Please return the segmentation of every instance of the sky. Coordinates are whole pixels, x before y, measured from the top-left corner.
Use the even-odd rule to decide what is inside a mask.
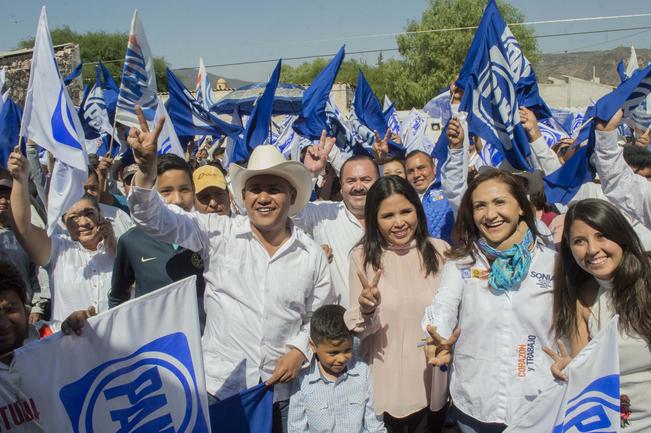
[[[217,75],[251,81],[266,81],[273,70],[275,59],[319,55],[333,55],[344,42],[347,52],[383,49],[385,58],[397,55],[395,37],[391,34],[403,31],[409,20],[419,19],[429,2],[425,0],[240,0],[232,1],[168,0],[148,1],[126,0],[21,0],[0,0],[3,12],[0,18],[0,52],[15,49],[19,41],[34,35],[41,5],[47,5],[50,29],[65,25],[78,32],[97,31],[128,32],[134,8],[138,8],[153,54],[164,57],[173,69],[196,66],[200,55],[207,66],[266,60],[274,61],[242,65],[208,67],[209,71]],[[651,48],[651,16],[634,18],[551,24],[540,24],[532,26],[538,36],[600,30],[627,29],[631,30],[583,35],[538,38],[539,46],[543,53],[561,53],[567,51],[587,51],[633,44],[639,48]],[[651,0],[510,0],[525,15],[525,22],[576,18],[651,14]],[[378,53],[347,56],[375,63]],[[286,63],[296,65],[307,60],[294,60]],[[373,38],[367,35],[386,35]]]

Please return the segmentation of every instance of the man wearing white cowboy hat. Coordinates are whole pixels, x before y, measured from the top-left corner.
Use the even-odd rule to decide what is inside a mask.
[[[262,381],[275,385],[274,397],[283,410],[289,397],[288,383],[297,376],[304,361],[309,358],[309,321],[312,311],[334,301],[326,258],[320,247],[305,233],[292,225],[289,216],[300,211],[308,201],[311,190],[311,177],[306,168],[298,162],[285,160],[274,146],[256,146],[246,167],[232,166],[230,171],[235,199],[247,212],[247,216],[228,217],[215,214],[188,213],[174,206],[166,206],[156,191],[156,150],[162,122],[150,133],[141,111],[138,110],[142,130],[131,129],[128,140],[139,168],[134,178],[128,199],[134,223],[151,236],[164,242],[175,243],[201,254],[204,262],[206,325],[202,340],[207,391],[221,400]],[[275,423],[281,414],[274,412]]]

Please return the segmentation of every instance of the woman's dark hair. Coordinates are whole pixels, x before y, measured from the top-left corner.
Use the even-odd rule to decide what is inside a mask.
[[[516,200],[523,213],[522,219],[526,224],[534,237],[539,236],[535,221],[535,215],[532,207],[527,197],[526,191],[520,179],[514,175],[506,171],[494,168],[488,168],[476,176],[470,183],[461,200],[456,220],[453,231],[452,239],[453,247],[447,254],[448,257],[456,259],[464,258],[469,256],[474,264],[475,259],[473,251],[475,243],[480,237],[480,233],[474,221],[473,212],[472,194],[480,184],[490,180],[494,180],[506,184],[510,193]]]
[[[585,199],[572,204],[566,213],[559,257],[556,266],[556,278],[554,288],[554,327],[559,336],[571,336],[577,332],[577,301],[580,297],[581,288],[590,281],[591,274],[582,269],[574,259],[571,249],[571,225],[576,220],[580,220],[599,232],[608,239],[618,244],[623,251],[622,258],[613,275],[614,288],[610,293],[611,304],[619,318],[619,327],[629,334],[636,333],[651,345],[651,265],[638,237],[629,223],[617,208],[604,200],[596,199]]]
[[[380,269],[383,251],[389,244],[380,232],[378,221],[378,213],[380,205],[385,199],[394,194],[399,194],[405,197],[415,208],[418,220],[414,237],[427,275],[438,273],[440,255],[429,240],[426,217],[420,200],[417,193],[407,181],[399,176],[392,175],[382,177],[374,183],[367,193],[365,212],[365,219],[366,227],[365,234],[358,244],[363,246],[364,262],[365,267],[371,266],[376,271]]]

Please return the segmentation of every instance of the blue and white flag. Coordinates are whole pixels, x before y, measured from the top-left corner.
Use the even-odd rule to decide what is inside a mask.
[[[44,431],[55,433],[171,432],[208,433],[210,429],[200,336],[195,276],[191,276],[88,319],[81,336],[67,336],[57,333],[43,340],[24,346],[15,352],[13,367],[19,372],[24,393],[32,397],[39,411]],[[46,379],[34,372],[54,371]]]
[[[99,67],[96,66],[96,74],[97,78],[96,82],[90,90],[82,102],[79,112],[83,122],[89,127],[84,129],[86,131],[90,128],[99,136],[108,134],[113,135],[113,128],[110,121],[101,81],[100,78]]]
[[[557,143],[562,139],[570,137],[566,134],[561,125],[556,121],[554,117],[551,117],[546,119],[541,119],[538,124],[541,134],[545,140],[546,144],[550,147]]]
[[[490,143],[483,143],[481,149],[478,153],[479,157],[482,161],[483,165],[493,167],[499,167],[502,162],[504,161],[504,157],[498,149],[497,147]]]
[[[400,127],[401,134],[400,135],[403,147],[405,148],[405,152],[408,153],[414,150],[421,150],[430,153],[425,150],[424,141],[426,132],[429,122],[429,117],[424,113],[413,108],[403,121]]]
[[[619,316],[615,316],[599,334],[586,345],[564,370],[568,378],[568,382],[552,381],[550,371],[550,383],[537,398],[522,405],[513,416],[514,422],[510,424],[504,433],[549,433],[620,432],[620,373],[617,322]]]
[[[389,96],[385,95],[383,105],[383,114],[389,128],[393,134],[400,135],[401,133],[401,125],[395,105],[388,97]]]
[[[216,137],[236,135],[242,131],[241,126],[229,124],[203,108],[176,76],[168,67],[167,72],[167,77],[169,94],[168,105],[168,110],[178,136],[211,136]]]
[[[159,100],[154,120],[150,126],[150,128],[154,128],[157,123],[161,118],[165,118],[165,122],[160,135],[158,138],[158,155],[163,155],[169,153],[174,154],[184,159],[185,154],[174,128],[172,121],[163,103]]]
[[[263,93],[256,102],[253,110],[248,120],[242,138],[237,138],[233,151],[232,162],[247,161],[251,153],[256,146],[263,144],[268,140],[271,124],[274,96],[279,81],[282,62],[280,59],[272,73]]]
[[[467,54],[456,85],[465,90],[459,109],[468,113],[469,133],[478,135],[486,141],[495,144],[513,167],[523,170],[532,171],[532,167],[527,159],[531,152],[526,132],[520,122],[519,109],[522,106],[530,108],[539,119],[550,117],[551,112],[538,93],[538,88],[535,74],[531,65],[522,52],[521,47],[500,15],[495,0],[489,0],[483,16]]]
[[[205,110],[209,111],[211,107],[215,104],[212,94],[212,84],[211,84],[202,58],[200,56],[199,61],[199,67],[197,76],[196,83],[195,93],[197,102],[202,105]]]
[[[100,60],[99,67],[101,71],[102,79],[102,84],[103,94],[109,117],[110,123],[113,124],[115,117],[119,92],[119,88],[105,65]]]
[[[342,46],[339,51],[326,67],[317,75],[307,90],[303,93],[302,102],[302,107],[298,118],[294,123],[294,130],[302,136],[312,140],[319,140],[322,132],[324,129],[333,135],[333,132],[326,113],[326,108],[330,92],[345,55],[345,46]]]
[[[139,121],[135,113],[135,105],[141,105],[145,118],[149,121],[153,120],[157,105],[157,88],[153,57],[137,10],[135,10],[132,19],[123,69],[122,79],[118,97],[116,113],[117,122],[129,127],[139,128]]]
[[[431,99],[423,108],[423,111],[433,118],[437,118],[441,119],[441,124],[446,125],[452,117],[451,97],[449,89],[448,90]]]
[[[384,137],[389,127],[382,111],[382,108],[377,98],[360,68],[358,76],[357,85],[353,102],[354,113],[358,121],[372,132],[377,131],[380,137]],[[403,157],[405,154],[405,148],[401,145],[389,139],[388,144],[389,148],[389,152],[392,156]]]
[[[568,204],[581,186],[592,179],[594,175],[594,169],[590,164],[589,160],[593,152],[595,143],[594,124],[594,119],[610,120],[621,107],[624,114],[624,120],[631,119],[636,111],[645,101],[647,97],[651,92],[651,64],[645,68],[634,72],[633,76],[621,83],[615,90],[599,99],[594,106],[589,107],[586,113],[582,128],[576,141],[580,148],[564,165],[555,172],[550,174],[544,178],[545,193],[549,203],[559,203]],[[583,145],[583,135],[587,131],[587,144]]]
[[[6,81],[6,69],[7,68],[4,67],[0,68],[0,108],[1,110],[2,106],[3,103],[6,99],[3,92],[4,85]]]
[[[52,233],[60,218],[83,194],[83,184],[88,176],[87,167],[87,153],[84,145],[85,139],[79,119],[62,79],[56,62],[47,20],[46,10],[43,5],[41,12],[35,38],[30,75],[21,127],[20,137],[29,138],[50,152],[57,160],[52,175],[48,199],[48,234]]]

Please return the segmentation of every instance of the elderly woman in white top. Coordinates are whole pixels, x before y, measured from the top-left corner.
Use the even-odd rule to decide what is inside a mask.
[[[483,433],[502,432],[513,420],[514,413],[522,403],[535,397],[550,377],[551,360],[541,349],[553,342],[552,328],[553,280],[555,252],[545,247],[538,235],[533,212],[521,183],[511,173],[491,168],[478,175],[470,184],[461,201],[453,237],[453,248],[447,255],[449,259],[442,271],[440,287],[431,305],[426,309],[422,327],[434,337],[428,355],[430,363],[441,367],[451,361],[450,347],[456,338],[450,375],[451,413],[464,433],[479,432]]]
[[[70,236],[55,234],[49,237],[44,230],[30,223],[30,205],[28,187],[28,163],[17,147],[11,154],[8,161],[8,167],[14,179],[11,197],[11,206],[17,238],[34,263],[44,267],[49,275],[52,300],[52,320],[62,321],[74,311],[85,310],[92,305],[98,313],[108,309],[108,293],[110,289],[116,242],[112,227],[109,221],[102,219],[97,201],[94,197],[86,194],[64,214],[63,219]]]

